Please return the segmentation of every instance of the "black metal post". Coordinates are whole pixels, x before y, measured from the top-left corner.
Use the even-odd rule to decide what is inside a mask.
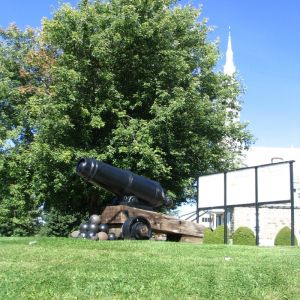
[[[228,240],[227,233],[227,172],[224,172],[224,244],[227,244]]]
[[[198,176],[196,183],[196,222],[199,223],[199,178]]]
[[[291,246],[293,246],[295,245],[294,230],[295,217],[294,216],[294,186],[293,165],[293,161],[291,161],[290,164],[290,189],[291,207]]]
[[[258,167],[255,167],[255,205],[256,223],[256,244],[258,247],[259,243],[259,210],[258,193]]]

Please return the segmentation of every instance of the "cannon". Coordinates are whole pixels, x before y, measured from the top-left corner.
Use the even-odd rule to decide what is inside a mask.
[[[136,174],[128,170],[124,170],[94,159],[83,158],[78,162],[76,172],[88,181],[109,191],[115,194],[118,198],[113,201],[119,204],[125,204],[131,206],[151,209],[152,208],[157,208],[162,206],[171,207],[172,205],[172,200],[165,195],[164,191],[159,182],[157,182]]]
[[[203,233],[203,226],[189,221],[183,220],[153,211],[161,206],[172,207],[172,200],[168,198],[159,182],[147,178],[136,174],[128,170],[120,169],[103,162],[88,158],[81,158],[77,164],[76,173],[89,182],[101,187],[112,193],[116,196],[113,201],[113,205],[107,206],[101,214],[101,222],[107,226],[109,230],[108,234],[114,235],[118,238],[129,239],[150,239],[153,234],[164,234],[168,240],[177,241],[184,239],[202,241]]]

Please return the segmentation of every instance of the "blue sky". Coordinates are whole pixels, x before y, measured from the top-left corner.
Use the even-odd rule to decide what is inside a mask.
[[[256,146],[284,147],[300,147],[300,14],[300,0],[277,1],[267,0],[262,1],[256,0],[201,0],[187,1],[183,0],[179,2],[185,4],[190,3],[195,6],[203,5],[202,17],[209,18],[208,24],[215,27],[214,32],[210,34],[210,39],[220,38],[220,50],[223,55],[217,68],[221,69],[224,63],[225,54],[227,45],[228,27],[231,26],[232,42],[235,63],[246,92],[242,97],[243,105],[241,120],[250,122],[250,129],[257,139]],[[10,0],[1,2],[0,19],[0,27],[6,27],[9,23],[14,22],[23,30],[27,24],[33,27],[40,27],[42,17],[51,18],[54,9],[59,6],[57,0]],[[76,0],[62,2],[78,3]]]

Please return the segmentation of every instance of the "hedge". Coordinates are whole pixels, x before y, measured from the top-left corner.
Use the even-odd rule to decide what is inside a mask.
[[[233,239],[233,244],[236,245],[256,245],[256,241],[255,236],[253,232],[250,228],[246,227],[240,227],[234,232]]]
[[[204,236],[203,243],[210,244],[223,244],[224,242],[224,226],[222,225],[220,226],[219,226],[213,231],[209,228],[205,228],[204,232]],[[227,235],[229,239],[229,231],[227,228]]]
[[[275,245],[278,246],[290,246],[291,244],[291,230],[288,226],[284,226],[277,234],[275,240]],[[294,239],[295,245],[298,245],[298,242],[296,237],[296,235]]]
[[[213,232],[211,228],[205,228],[204,230],[204,234],[203,243],[210,244],[214,243],[213,242]]]

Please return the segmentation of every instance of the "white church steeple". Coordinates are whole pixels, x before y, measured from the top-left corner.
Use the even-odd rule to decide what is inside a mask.
[[[223,71],[225,75],[233,76],[236,71],[236,68],[233,61],[233,54],[231,42],[231,35],[230,28],[229,26],[229,31],[228,42],[226,54],[226,60]]]

